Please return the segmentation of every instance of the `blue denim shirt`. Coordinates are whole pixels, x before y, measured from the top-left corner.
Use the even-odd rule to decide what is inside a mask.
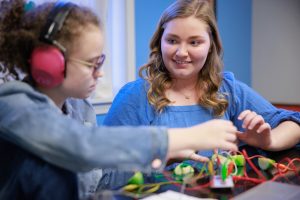
[[[75,99],[70,99],[66,107],[69,115],[62,115],[61,111],[50,98],[36,91],[32,87],[25,83],[17,81],[13,81],[0,85],[0,138],[7,140],[36,155],[49,163],[56,165],[75,172],[86,172],[98,168],[112,168],[121,169],[126,171],[139,170],[148,172],[153,170],[151,164],[154,159],[159,159],[163,161],[161,169],[165,166],[165,161],[168,145],[167,129],[163,127],[150,127],[142,126],[138,128],[130,127],[95,127],[95,116],[89,113],[89,104],[80,104]],[[82,123],[93,125],[91,126],[83,126]]]
[[[65,101],[64,108],[64,114],[84,125],[88,127],[94,127],[97,125],[96,122],[96,115],[92,106],[87,100],[83,100],[79,99],[70,98]],[[102,175],[102,169],[97,168],[87,172],[77,173],[78,181],[78,191],[79,199],[83,200],[84,199],[89,199],[95,193],[101,177]]]

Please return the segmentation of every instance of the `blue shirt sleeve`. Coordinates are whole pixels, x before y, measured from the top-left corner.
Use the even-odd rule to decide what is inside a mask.
[[[241,112],[248,109],[257,113],[260,115],[262,115],[266,122],[268,122],[273,129],[279,124],[284,121],[293,121],[300,124],[300,113],[298,112],[281,109],[277,108],[255,91],[245,84],[235,79],[234,75],[229,72],[224,72],[224,77],[223,84],[220,91],[227,95],[229,102],[229,106],[226,113],[229,117],[232,122],[241,130],[242,129],[241,125],[241,121],[237,119],[237,118]]]

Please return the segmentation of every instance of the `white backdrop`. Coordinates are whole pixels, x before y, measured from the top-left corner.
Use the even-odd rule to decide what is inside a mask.
[[[252,78],[253,88],[259,92],[270,101],[273,103],[282,104],[293,104],[300,105],[300,38],[299,40],[300,32],[300,0],[262,0],[253,0],[252,31]]]

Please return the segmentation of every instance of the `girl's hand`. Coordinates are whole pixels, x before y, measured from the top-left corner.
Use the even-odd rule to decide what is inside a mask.
[[[211,120],[204,123],[187,128],[178,128],[168,129],[169,145],[168,154],[168,158],[174,158],[178,157],[178,155],[182,158],[188,158],[194,160],[198,160],[201,162],[206,161],[206,158],[198,155],[194,153],[194,151],[203,150],[210,150],[218,148],[225,150],[237,151],[238,149],[237,145],[235,142],[237,139],[236,133],[237,129],[232,122],[227,120],[215,119],[216,120]]]
[[[265,122],[262,116],[254,112],[249,110],[245,110],[239,115],[238,119],[243,121],[242,127],[245,129],[245,132],[239,132],[237,133],[238,139],[239,139],[252,146],[257,147],[264,149],[266,149],[270,146],[271,142],[271,128],[269,124]]]
[[[209,160],[209,158],[202,156],[198,155],[194,150],[182,150],[180,151],[174,152],[171,156],[170,154],[170,159],[174,158],[182,160],[191,160],[199,162],[208,162]]]
[[[228,150],[237,151],[237,146],[235,142],[236,142],[237,137],[236,135],[237,129],[233,124],[231,121],[224,120],[218,119],[214,119],[216,120],[211,120],[196,126],[191,127],[192,133],[193,131],[194,136],[192,136],[193,142],[196,142],[199,147],[195,147],[195,149],[199,150],[210,149],[214,149],[219,148],[224,150]]]

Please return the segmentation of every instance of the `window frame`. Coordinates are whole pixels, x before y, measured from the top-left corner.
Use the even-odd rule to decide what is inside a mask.
[[[118,1],[120,0],[107,0],[97,1],[95,0],[96,8],[102,8],[106,9],[106,12],[102,10],[102,15],[99,16],[103,23],[105,31],[105,44],[104,53],[108,56],[103,66],[104,72],[104,77],[99,80],[95,94],[90,99],[95,108],[96,114],[106,114],[116,94],[126,82],[135,80],[136,69],[135,62],[135,31],[134,8],[134,0]],[[97,13],[96,9],[93,10]]]

